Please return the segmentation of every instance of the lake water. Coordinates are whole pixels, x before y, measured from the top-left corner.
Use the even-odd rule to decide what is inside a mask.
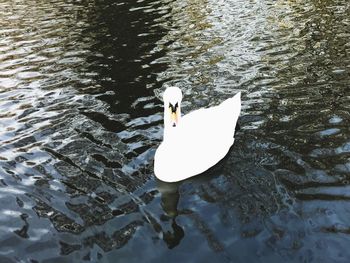
[[[350,2],[346,0],[276,0],[140,0],[136,1],[0,0],[0,262],[299,262],[350,262]],[[166,184],[156,180],[153,173],[153,158],[156,147],[162,140],[163,123],[161,94],[168,85],[178,85],[184,93],[183,113],[201,107],[212,106],[242,90],[242,111],[235,143],[227,157],[212,171],[200,177],[175,184]]]

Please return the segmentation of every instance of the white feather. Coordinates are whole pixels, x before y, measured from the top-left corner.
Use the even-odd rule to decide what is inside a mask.
[[[199,174],[207,170],[221,160],[228,152],[234,141],[234,136],[235,128],[241,109],[241,105],[240,92],[233,97],[226,100],[217,106],[194,111],[180,118],[176,127],[172,127],[171,123],[167,121],[168,116],[167,109],[169,101],[180,104],[182,99],[181,90],[179,95],[179,89],[175,87],[169,87],[164,94],[164,106],[165,110],[164,123],[164,139],[156,151],[155,155],[154,170],[156,177],[161,180],[167,182],[173,182],[180,181]]]

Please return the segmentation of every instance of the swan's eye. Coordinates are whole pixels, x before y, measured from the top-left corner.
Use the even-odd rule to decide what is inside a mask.
[[[169,105],[169,109],[170,109],[172,113],[176,113],[178,107],[178,103],[174,104],[176,105],[174,107],[170,102]]]

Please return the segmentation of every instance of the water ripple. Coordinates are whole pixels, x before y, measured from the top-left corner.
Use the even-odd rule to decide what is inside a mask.
[[[347,95],[349,79],[349,3],[344,0],[330,2],[310,1],[214,1],[208,0],[182,1],[82,1],[56,0],[47,3],[34,0],[24,2],[0,0],[0,219],[0,262],[27,261],[36,262],[61,261],[112,261],[116,258],[139,263],[139,255],[130,251],[143,251],[145,261],[187,260],[190,252],[194,261],[247,262],[273,261],[346,262],[350,256],[346,248],[349,244],[348,204],[349,198],[349,99]],[[201,177],[177,184],[163,184],[154,179],[152,168],[154,150],[163,137],[161,93],[166,85],[179,85],[184,93],[183,109],[185,113],[195,108],[214,105],[240,91],[243,95],[242,114],[235,144],[231,152],[217,167]],[[170,249],[177,249],[176,258]]]

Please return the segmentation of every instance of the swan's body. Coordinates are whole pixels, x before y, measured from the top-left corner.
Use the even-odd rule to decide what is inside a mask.
[[[169,87],[164,94],[164,126],[164,139],[156,151],[155,156],[154,170],[156,177],[165,182],[174,182],[183,180],[201,173],[218,163],[228,152],[234,141],[234,136],[235,128],[240,112],[241,106],[240,93],[216,106],[210,108],[200,109],[181,117],[180,106],[182,95],[180,90],[175,87]],[[179,105],[174,108],[173,105]]]

